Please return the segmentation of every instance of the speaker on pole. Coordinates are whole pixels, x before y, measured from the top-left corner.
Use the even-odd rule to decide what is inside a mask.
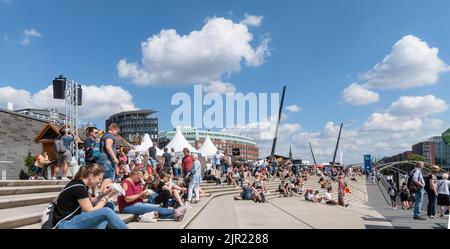
[[[77,90],[77,102],[78,106],[81,106],[82,104],[82,89],[81,85],[78,85]]]
[[[65,79],[63,76],[59,76],[59,77],[54,79],[53,82],[53,98],[56,99],[65,99],[66,77]]]

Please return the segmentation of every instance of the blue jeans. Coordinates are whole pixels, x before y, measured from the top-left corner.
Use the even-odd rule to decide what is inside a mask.
[[[63,221],[58,225],[57,229],[105,229],[108,224],[115,229],[128,229],[128,227],[114,211],[113,212],[114,205],[112,202],[108,202],[104,207],[94,211],[88,212],[82,212],[81,214],[74,216],[71,220]]]
[[[422,188],[415,193],[415,200],[414,213],[414,217],[419,217],[420,215],[420,210],[422,206],[423,202],[423,197],[424,191]]]
[[[155,192],[156,193],[151,194],[148,198],[148,199],[147,203],[152,204],[156,204],[156,201],[155,201],[159,194]]]
[[[158,212],[161,218],[166,218],[170,219],[174,218],[175,213],[175,209],[172,209],[164,208],[156,204],[144,203],[136,203],[123,209],[123,213],[127,214],[140,215],[154,211]]]
[[[98,160],[97,161],[98,164],[101,165],[104,171],[104,174],[103,179],[109,179],[114,180],[115,178],[115,164],[108,158],[104,156],[100,156]]]
[[[223,173],[226,174],[227,174],[228,166],[228,164],[224,164],[223,167]]]
[[[175,168],[173,169],[174,177],[178,177],[180,174],[180,168]]]

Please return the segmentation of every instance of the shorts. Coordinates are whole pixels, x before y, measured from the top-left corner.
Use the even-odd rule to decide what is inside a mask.
[[[391,201],[396,201],[397,196],[390,196]]]
[[[104,179],[109,179],[114,180],[115,178],[115,166],[114,162],[113,162],[107,158],[99,158],[97,161],[98,164],[103,168],[104,172],[103,180]]]
[[[72,160],[72,154],[70,150],[67,150],[63,153],[58,153],[57,156],[57,163],[58,165],[62,165],[64,162],[68,164],[70,164]]]

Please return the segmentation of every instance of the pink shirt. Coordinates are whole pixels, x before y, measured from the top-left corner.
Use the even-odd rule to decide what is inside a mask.
[[[135,183],[133,182],[128,178],[121,182],[123,188],[126,189],[125,192],[125,196],[118,196],[117,202],[118,200],[119,211],[122,213],[123,209],[136,203],[143,202],[143,199],[141,198],[136,199],[135,201],[129,202],[128,203],[125,201],[125,197],[132,196],[138,194],[139,194],[143,191],[140,182]]]

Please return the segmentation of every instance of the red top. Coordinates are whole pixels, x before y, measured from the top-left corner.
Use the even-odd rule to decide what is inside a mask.
[[[143,191],[140,182],[134,183],[129,179],[125,179],[121,184],[125,191],[125,195],[124,197],[123,195],[118,196],[117,201],[118,201],[119,211],[122,213],[123,209],[136,203],[143,202],[143,198],[139,198],[131,202],[126,203],[128,202],[125,201],[125,197],[126,196],[130,196],[134,195],[139,194]]]
[[[187,155],[183,158],[182,163],[182,167],[184,171],[192,171],[193,164],[193,160],[191,155]]]

